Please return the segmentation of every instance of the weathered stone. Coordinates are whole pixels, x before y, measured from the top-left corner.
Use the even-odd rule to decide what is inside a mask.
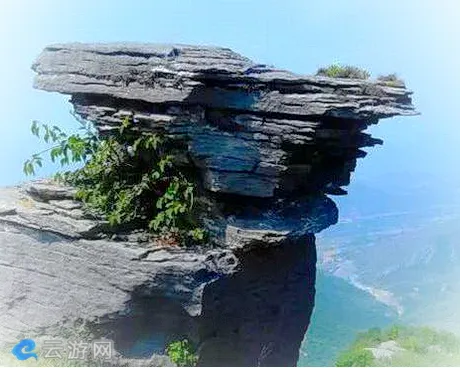
[[[117,351],[128,356],[134,345],[144,338],[166,342],[185,335],[200,343],[203,365],[225,365],[228,359],[234,359],[235,364],[277,364],[283,362],[293,365],[297,358],[297,350],[307,326],[312,307],[315,264],[313,235],[292,236],[294,232],[311,234],[337,221],[337,212],[333,202],[325,198],[304,205],[297,202],[269,210],[258,216],[249,213],[228,217],[227,225],[220,223],[223,248],[186,249],[125,241],[93,238],[75,230],[63,227],[67,211],[72,211],[81,204],[60,196],[67,188],[60,190],[52,182],[40,181],[25,187],[0,188],[0,208],[10,209],[0,213],[0,301],[0,347],[11,346],[22,336],[58,336],[61,330],[71,330],[78,321],[84,321],[95,338],[108,337],[114,340]],[[155,364],[144,361],[122,359],[111,362],[118,365]],[[48,211],[37,213],[37,206],[42,206],[46,195]],[[217,350],[228,356],[219,362],[214,359]],[[98,220],[86,220],[95,228],[100,224]],[[75,219],[74,227],[79,230],[81,220]],[[238,352],[232,352],[232,344],[238,344]],[[293,210],[292,218],[282,218]],[[293,308],[296,312],[282,312],[287,308]],[[228,319],[222,327],[215,323]],[[244,301],[244,314],[238,301]],[[270,350],[261,354],[268,343]],[[163,350],[150,352],[161,354]],[[278,340],[270,342],[275,335]]]
[[[316,254],[314,235],[338,221],[338,209],[326,193],[344,194],[358,158],[367,155],[361,148],[383,143],[362,132],[370,125],[385,117],[415,114],[410,95],[404,85],[390,86],[378,81],[371,81],[302,76],[255,63],[225,48],[176,45],[111,44],[68,44],[48,46],[34,64],[36,88],[70,95],[76,114],[94,123],[102,135],[111,134],[126,116],[131,117],[138,131],[159,131],[186,144],[178,164],[191,166],[197,172],[202,198],[210,207],[200,215],[210,235],[209,245],[186,248],[167,246],[141,230],[112,234],[103,220],[89,217],[80,203],[73,200],[74,190],[48,181],[33,182],[24,187],[0,188],[0,346],[14,344],[20,336],[59,336],[82,321],[95,338],[104,337],[113,340],[118,354],[112,365],[147,365],[170,364],[162,358],[167,342],[186,336],[199,346],[200,365],[292,366],[296,364],[299,347],[308,326],[314,303]],[[135,350],[136,344],[147,341],[151,347],[146,357]]]
[[[141,129],[161,129],[189,141],[191,157],[200,167],[206,179],[204,183],[210,191],[271,198],[276,191],[284,190],[282,183],[298,146],[316,147],[295,164],[313,164],[315,154],[325,161],[337,160],[350,149],[371,146],[381,141],[365,138],[360,132],[380,118],[416,114],[410,100],[411,92],[406,90],[404,85],[390,87],[378,81],[339,79],[298,75],[255,63],[225,48],[178,45],[103,44],[67,44],[47,46],[34,65],[36,88],[70,94],[76,112],[84,118],[95,122],[105,131],[120,123],[124,116],[131,116]],[[347,185],[349,182],[335,182],[334,175],[325,177],[316,169],[303,178],[315,189]],[[277,169],[268,172],[259,169],[267,164],[276,165]],[[334,148],[335,155],[331,155],[330,147]]]

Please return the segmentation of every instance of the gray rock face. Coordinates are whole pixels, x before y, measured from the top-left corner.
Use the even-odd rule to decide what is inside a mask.
[[[299,347],[307,327],[313,305],[316,255],[313,235],[290,237],[287,231],[274,235],[274,231],[245,230],[237,237],[233,234],[226,248],[183,249],[140,242],[140,234],[131,234],[125,239],[114,241],[101,231],[101,222],[86,218],[80,209],[81,204],[71,199],[72,190],[45,181],[30,183],[26,187],[0,188],[0,346],[4,347],[16,343],[20,337],[59,336],[62,330],[73,329],[77,321],[84,321],[95,338],[104,337],[112,339],[118,352],[130,358],[133,346],[143,340],[153,341],[160,346],[179,337],[187,336],[200,344],[201,365],[225,365],[230,361],[238,365],[296,365]],[[331,200],[322,212],[311,213],[309,219],[315,224],[336,219],[336,211]],[[139,360],[128,360],[128,364],[139,365]],[[165,352],[161,349],[149,352],[159,354]]]
[[[0,345],[14,344],[19,336],[57,335],[83,321],[93,336],[111,338],[123,359],[139,365],[140,354],[135,348],[140,342],[152,347],[148,354],[163,354],[167,342],[186,336],[199,346],[200,365],[294,366],[313,309],[316,256],[314,234],[337,222],[338,212],[335,203],[324,194],[343,194],[358,159],[366,154],[361,148],[382,143],[363,132],[367,127],[385,117],[416,114],[405,86],[391,87],[382,82],[302,76],[255,63],[225,48],[178,45],[105,44],[68,44],[48,46],[34,64],[36,88],[70,95],[76,114],[95,123],[101,135],[110,134],[126,116],[132,117],[139,131],[160,131],[184,144],[184,163],[198,172],[199,185],[219,213],[202,215],[211,237],[208,247],[184,249],[147,242],[142,231],[111,235],[106,223],[87,217],[80,203],[73,200],[73,190],[46,181],[0,190]]]
[[[303,76],[255,63],[225,48],[178,45],[96,44],[67,44],[48,46],[33,66],[36,73],[35,88],[72,95],[72,102],[77,114],[96,123],[104,132],[119,124],[124,116],[131,116],[141,129],[160,129],[187,140],[191,159],[202,171],[205,186],[211,191],[269,198],[279,192],[326,190],[334,192],[341,186],[348,185],[357,158],[365,154],[360,148],[382,143],[362,132],[371,124],[376,123],[379,118],[415,114],[410,97],[411,93],[402,86],[390,87],[383,82]]]

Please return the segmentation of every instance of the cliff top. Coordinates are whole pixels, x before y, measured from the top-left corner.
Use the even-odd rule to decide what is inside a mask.
[[[336,78],[300,75],[266,65],[257,64],[227,48],[206,46],[125,43],[97,44],[70,43],[47,46],[32,67],[38,73],[35,83],[36,88],[69,94],[84,93],[105,94],[115,97],[140,100],[153,103],[199,103],[212,107],[304,116],[313,115],[323,115],[345,117],[371,117],[380,118],[398,115],[412,115],[416,113],[410,98],[411,92],[403,86],[390,86],[383,81]],[[249,89],[248,94],[254,99],[242,98],[234,93],[243,86]],[[211,94],[209,90],[217,90],[221,88],[227,89],[217,94]],[[259,92],[257,97],[253,92]]]
[[[380,118],[416,114],[411,98],[411,92],[402,84],[389,85],[386,81],[305,76],[256,63],[226,48],[205,46],[138,44],[88,44],[73,43],[47,46],[32,67],[36,71],[35,88],[72,95],[72,102],[78,115],[95,123],[101,132],[112,131],[127,115],[143,130],[161,130],[172,136],[183,138],[188,142],[188,154],[191,158],[190,164],[200,170],[205,188],[213,192],[267,198],[296,192],[344,194],[342,187],[348,185],[358,157],[367,155],[361,148],[383,143],[363,132],[370,124],[376,124]]]

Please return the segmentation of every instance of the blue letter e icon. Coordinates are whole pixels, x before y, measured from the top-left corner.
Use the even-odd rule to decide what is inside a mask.
[[[37,360],[38,359],[37,354],[32,351],[35,349],[36,344],[35,344],[34,340],[30,339],[22,339],[18,344],[14,346],[11,352],[17,359],[22,361],[30,358],[33,357]]]

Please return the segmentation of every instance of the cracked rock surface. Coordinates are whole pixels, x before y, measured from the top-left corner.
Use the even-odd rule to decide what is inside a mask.
[[[107,44],[65,44],[46,47],[32,68],[36,71],[35,88],[72,95],[71,101],[78,115],[96,123],[101,131],[109,131],[119,124],[125,115],[131,117],[141,129],[160,129],[173,136],[186,138],[191,161],[201,169],[204,184],[209,191],[267,198],[294,190],[336,192],[348,183],[357,158],[366,155],[362,148],[382,143],[363,132],[371,124],[375,124],[380,118],[416,114],[411,102],[411,93],[401,84],[389,86],[386,82],[306,76],[298,75],[254,62],[228,49],[216,47],[177,45]]]
[[[118,352],[129,357],[133,344],[143,339],[158,340],[162,343],[184,335],[200,343],[202,365],[221,365],[228,361],[241,365],[295,363],[298,347],[302,339],[313,305],[313,290],[315,271],[314,236],[289,237],[287,230],[274,236],[272,231],[244,230],[242,234],[231,233],[227,248],[186,249],[141,243],[135,236],[123,241],[115,241],[102,232],[96,232],[100,227],[100,221],[85,218],[80,204],[71,199],[72,188],[64,188],[47,181],[29,183],[27,186],[0,188],[0,242],[1,246],[0,267],[0,341],[2,346],[11,346],[22,336],[59,336],[59,330],[72,329],[78,321],[84,321],[95,336],[113,339]],[[272,356],[260,357],[261,344],[269,345]],[[139,356],[130,360],[125,357],[122,361],[137,365]],[[149,364],[164,364],[164,360],[151,359]],[[160,350],[151,351],[152,355],[164,353]],[[281,352],[274,350],[279,345]],[[231,227],[236,233],[239,228]],[[250,250],[244,249],[250,243]]]
[[[139,131],[160,131],[183,146],[184,165],[197,171],[197,184],[217,211],[203,214],[204,225],[211,235],[210,243],[202,247],[183,248],[150,242],[143,231],[111,235],[105,222],[88,216],[81,204],[73,200],[73,189],[47,181],[32,182],[18,187],[0,188],[0,347],[15,343],[20,336],[60,335],[60,331],[84,323],[94,336],[112,339],[122,359],[112,365],[142,364],[159,365],[167,363],[150,357],[164,354],[166,343],[186,336],[198,346],[200,366],[295,366],[314,305],[316,263],[315,234],[338,222],[338,209],[327,194],[344,194],[358,159],[367,155],[363,148],[383,143],[364,132],[368,126],[388,117],[416,114],[411,102],[411,92],[402,84],[389,85],[383,82],[298,75],[254,62],[226,48],[179,45],[125,44],[63,44],[47,46],[34,64],[35,88],[69,95],[77,115],[94,123],[101,134],[110,134],[125,117],[130,117]],[[148,346],[147,351],[140,351],[139,346]]]

